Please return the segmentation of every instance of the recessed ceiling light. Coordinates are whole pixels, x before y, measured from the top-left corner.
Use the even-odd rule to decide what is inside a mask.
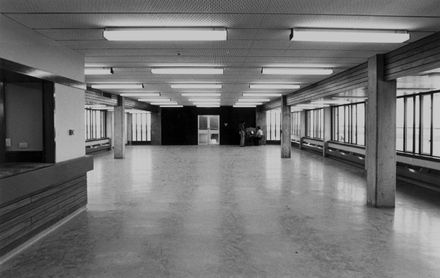
[[[108,75],[113,74],[113,72],[112,68],[85,68],[84,70],[84,74],[87,75]]]
[[[249,87],[251,89],[298,89],[301,87],[297,84],[277,84],[269,83],[265,84],[262,83],[258,84],[250,84]]]
[[[279,97],[283,95],[280,93],[243,93],[242,95],[245,97]]]
[[[204,84],[198,83],[196,84],[171,84],[171,88],[176,89],[221,89],[223,85],[219,84],[212,84],[206,83]]]
[[[262,74],[273,75],[329,75],[333,73],[333,69],[313,68],[263,68],[262,70]]]
[[[238,102],[266,102],[271,100],[269,99],[261,98],[257,99],[259,98],[249,98],[251,99],[241,98],[243,99],[239,99]]]
[[[410,36],[407,31],[379,30],[355,29],[334,29],[304,28],[295,28],[291,30],[290,40],[295,41],[305,41],[328,42],[338,42],[369,43],[401,43],[409,40]]]
[[[172,100],[169,98],[150,98],[152,99],[148,98],[140,98],[142,99],[138,99],[138,101],[145,102],[167,102]]]
[[[142,89],[144,85],[140,84],[134,84],[124,83],[122,84],[92,84],[91,87],[95,89]]]
[[[160,95],[160,93],[122,93],[119,95],[126,97],[159,97]]]
[[[182,93],[182,96],[189,97],[217,97],[221,96],[221,93]]]
[[[104,38],[111,41],[225,41],[227,38],[227,33],[226,28],[173,28],[165,27],[167,28],[149,27],[145,28],[139,27],[141,28],[106,28],[103,33]]]
[[[188,74],[215,75],[219,75],[223,74],[223,69],[221,68],[200,68],[192,67],[194,68],[188,67],[184,67],[180,68],[152,68],[151,71],[154,74]]]

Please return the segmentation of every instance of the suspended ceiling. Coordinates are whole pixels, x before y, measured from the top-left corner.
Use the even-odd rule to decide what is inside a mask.
[[[87,83],[133,81],[144,83],[147,90],[157,91],[183,105],[189,105],[187,98],[179,96],[182,90],[171,89],[169,84],[183,82],[213,82],[223,84],[221,105],[232,105],[244,91],[249,91],[249,83],[260,82],[300,82],[301,87],[320,80],[324,76],[291,76],[261,75],[261,67],[277,64],[317,64],[332,67],[336,73],[363,62],[369,57],[378,53],[384,53],[399,47],[404,44],[373,44],[294,42],[289,41],[290,28],[297,27],[332,28],[398,29],[411,31],[411,42],[440,30],[440,6],[436,0],[413,1],[409,0],[370,1],[360,0],[337,0],[333,1],[311,0],[243,0],[213,0],[207,1],[195,0],[113,1],[91,0],[75,1],[59,0],[19,1],[15,0],[7,1],[0,0],[0,13],[67,47],[85,55],[86,65],[115,68],[112,76],[87,76]],[[104,27],[131,27],[136,26],[227,27],[229,40],[217,42],[110,42],[104,39],[102,34]],[[225,68],[224,75],[187,76],[183,75],[152,75],[149,67],[166,66],[171,64],[200,64],[213,65]],[[292,91],[279,91],[285,94]]]

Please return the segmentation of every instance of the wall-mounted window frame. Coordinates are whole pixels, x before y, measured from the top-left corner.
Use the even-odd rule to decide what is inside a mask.
[[[87,141],[98,140],[102,139],[107,138],[107,110],[101,110],[91,109],[85,108],[85,140]]]
[[[409,154],[437,157],[440,157],[440,90],[424,92],[398,96],[396,103],[396,129],[397,134],[396,139],[396,147],[398,151]]]
[[[131,136],[130,140],[131,144],[147,144],[152,141],[151,140],[151,113],[149,112],[134,112],[136,113],[131,113],[131,123],[129,123],[129,128],[131,128]]]
[[[331,118],[332,116],[331,125],[331,140],[334,141],[348,144],[359,145],[364,146],[366,138],[365,134],[366,116],[366,102],[359,102],[357,103],[353,103],[341,105],[333,106],[331,108]]]
[[[300,140],[301,136],[301,112],[297,111],[298,112],[291,112],[291,139],[294,140]]]
[[[282,109],[278,108],[277,109],[267,110],[266,113],[266,129],[267,127],[266,134],[266,140],[269,141],[280,141],[281,133],[281,110]]]
[[[324,110],[323,108],[319,108],[317,109],[307,110],[305,111],[306,121],[306,137],[310,138],[312,139],[323,140],[324,136]]]

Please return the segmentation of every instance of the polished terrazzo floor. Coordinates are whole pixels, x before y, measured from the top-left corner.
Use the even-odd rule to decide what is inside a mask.
[[[280,146],[240,147],[154,146],[135,146],[127,149],[127,157],[123,160],[114,160],[111,153],[96,155],[95,170],[89,173],[89,202],[87,210],[0,267],[0,277],[186,277],[400,277],[440,277],[440,196],[405,185],[399,185],[396,210],[368,208],[365,204],[365,179],[361,170],[314,154],[293,150],[292,159],[280,159]]]

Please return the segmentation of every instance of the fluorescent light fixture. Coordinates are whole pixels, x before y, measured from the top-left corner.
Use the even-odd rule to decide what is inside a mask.
[[[157,106],[164,105],[178,105],[178,103],[176,102],[153,102],[149,104],[154,105],[159,105]]]
[[[189,101],[194,102],[205,102],[220,101],[220,99],[216,98],[193,98],[189,99]]]
[[[257,106],[255,105],[248,105],[236,104],[232,106],[235,108],[254,108]]]
[[[199,83],[197,84],[171,84],[171,88],[176,89],[221,89],[223,85],[219,84],[211,84],[207,83],[203,84]]]
[[[329,75],[333,73],[333,69],[317,68],[262,68],[262,74],[273,75]]]
[[[183,105],[160,105],[161,108],[179,108],[183,107]]]
[[[85,68],[84,73],[86,75],[108,75],[113,74],[113,72],[112,68]]]
[[[407,31],[381,30],[353,29],[334,29],[302,28],[295,28],[291,30],[290,41],[304,41],[327,42],[342,42],[365,43],[401,43],[409,40],[410,36]]]
[[[148,27],[144,28],[140,27],[138,28],[106,28],[103,33],[104,38],[110,41],[225,41],[227,38],[227,32],[226,28],[181,28],[167,27],[163,28],[157,27]]]
[[[242,93],[243,97],[279,97],[283,95],[280,93]]]
[[[169,98],[141,98],[139,99],[138,100],[138,101],[145,102],[168,102],[172,100]]]
[[[327,64],[311,64],[313,63],[301,64],[297,63],[293,64],[282,63],[280,64],[269,64],[264,66],[264,67],[277,68],[331,68],[335,66],[333,63],[333,65]]]
[[[192,67],[194,68],[188,67],[182,67],[180,68],[152,68],[151,71],[154,74],[198,74],[215,75],[219,75],[223,74],[223,68],[198,68]]]
[[[264,103],[258,102],[245,102],[247,103],[236,102],[235,105],[251,105],[249,106],[256,105],[261,105]]]
[[[196,107],[203,108],[217,108],[221,106],[218,104],[210,105],[206,104],[206,105],[204,104],[200,104],[202,105],[196,105]]]
[[[119,95],[126,97],[159,97],[160,95],[160,93],[122,93]]]
[[[221,93],[182,93],[182,96],[189,97],[217,97],[221,96]]]
[[[142,89],[144,85],[140,84],[92,84],[91,87],[95,89]]]
[[[211,101],[207,102],[209,101],[203,102],[193,101],[192,103],[195,105],[211,104],[220,104],[220,101]]]
[[[278,84],[268,83],[266,84],[261,83],[257,84],[250,84],[249,87],[251,89],[298,89],[301,87],[297,84]]]
[[[251,98],[247,99],[243,98],[241,99],[239,99],[238,102],[265,102],[270,101],[270,99],[260,98]]]

